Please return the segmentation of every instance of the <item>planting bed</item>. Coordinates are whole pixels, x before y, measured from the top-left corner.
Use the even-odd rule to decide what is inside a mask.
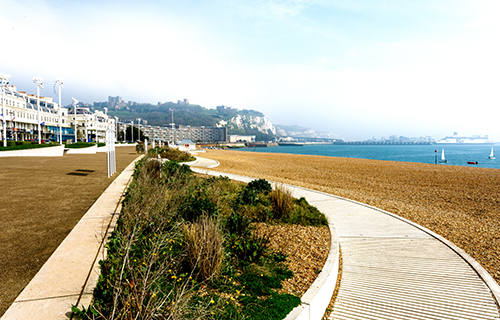
[[[287,190],[279,186],[273,189],[266,180],[256,180],[247,185],[222,178],[195,176],[189,168],[172,161],[164,163],[160,174],[155,155],[150,158],[145,158],[137,163],[133,181],[127,192],[117,225],[109,241],[107,259],[101,263],[101,275],[94,293],[94,302],[88,310],[73,310],[84,318],[95,319],[124,318],[157,319],[282,319],[296,306],[300,304],[300,297],[308,288],[322,267],[329,250],[329,235],[326,218],[316,209],[308,205],[305,199],[293,199]],[[310,247],[319,247],[318,254]]]

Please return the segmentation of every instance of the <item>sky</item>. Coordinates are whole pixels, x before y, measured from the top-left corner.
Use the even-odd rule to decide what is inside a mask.
[[[332,137],[353,140],[388,137],[392,135],[414,137],[429,135],[438,139],[457,132],[462,135],[488,135],[492,141],[500,141],[500,0],[210,0],[72,1],[64,0],[0,0],[0,72],[10,74],[10,82],[21,91],[36,93],[33,77],[40,76],[45,81],[41,96],[52,96],[57,101],[54,85],[55,79],[63,79],[62,100],[64,105],[71,104],[71,96],[83,102],[107,101],[107,96],[120,96],[126,101],[153,103],[189,99],[190,103],[213,109],[219,105],[262,111],[274,124],[297,125],[331,133]]]

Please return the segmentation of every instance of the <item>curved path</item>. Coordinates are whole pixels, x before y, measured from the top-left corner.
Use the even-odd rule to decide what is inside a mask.
[[[341,282],[330,319],[500,319],[497,302],[500,297],[500,287],[482,267],[463,251],[438,235],[420,226],[385,211],[356,202],[324,193],[287,185],[295,197],[305,197],[310,204],[316,207],[326,215],[335,228],[342,253],[343,267]],[[303,296],[303,308],[310,308],[307,315],[303,313],[288,317],[288,319],[320,319],[323,314],[304,301]],[[196,172],[213,175],[224,175],[235,180],[248,181],[252,178],[195,168]],[[326,286],[333,286],[330,281]]]

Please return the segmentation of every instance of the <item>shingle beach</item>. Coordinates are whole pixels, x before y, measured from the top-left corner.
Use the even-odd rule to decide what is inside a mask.
[[[481,264],[500,284],[500,170],[471,167],[400,162],[302,155],[216,150],[211,150],[201,156],[217,160],[221,163],[213,170],[259,178],[310,188],[372,205],[396,214],[424,226],[451,241],[464,250]]]

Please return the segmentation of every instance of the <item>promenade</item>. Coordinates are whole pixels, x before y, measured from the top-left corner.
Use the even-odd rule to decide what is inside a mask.
[[[4,313],[14,300],[40,269],[51,255],[88,210],[125,167],[138,157],[134,147],[116,147],[117,173],[107,179],[106,153],[86,155],[66,155],[62,157],[10,158],[0,158],[0,179],[2,186],[0,197],[0,244],[0,312],[0,316]]]
[[[329,319],[500,319],[498,308],[500,288],[493,278],[472,258],[449,241],[418,225],[381,209],[329,194],[291,185],[285,185],[295,197],[304,197],[326,215],[329,221],[332,238],[330,255],[324,268],[310,289],[302,298],[302,305],[293,311],[286,319],[321,319],[334,291],[339,265],[339,252],[342,254],[342,274],[338,294]],[[93,281],[89,283],[84,279],[88,272],[76,272],[67,278],[80,278],[70,286],[64,275],[70,275],[69,271],[63,271],[55,275],[45,266],[63,264],[54,255],[25,290],[3,319],[66,319],[69,315],[67,297],[71,294],[65,294],[72,288],[85,287],[83,302],[88,304]],[[109,192],[110,187],[91,208],[73,231],[81,235],[75,238],[85,237],[95,244],[96,231],[101,230],[100,222],[95,224],[94,218],[107,220],[117,212],[116,204],[131,172],[131,166],[122,176],[115,191]],[[235,180],[249,182],[254,178],[209,170],[218,162],[202,157],[195,165],[204,168],[192,168],[196,172],[212,175],[223,175]],[[66,239],[56,252],[63,252],[61,260],[74,253],[74,243]],[[29,294],[40,295],[40,291],[49,298],[32,299]],[[55,284],[59,284],[58,288],[66,293],[54,295]],[[92,254],[92,259],[101,254],[97,247]],[[34,306],[33,313],[27,314],[27,305]],[[80,258],[69,257],[72,264]],[[65,269],[75,271],[75,265]],[[92,274],[97,275],[95,265]],[[47,314],[58,315],[47,318]],[[109,205],[101,205],[102,200]]]
[[[381,319],[468,319],[472,320],[487,319],[500,319],[498,304],[500,297],[500,287],[492,277],[473,259],[463,251],[450,242],[436,234],[416,224],[380,209],[332,195],[291,185],[286,185],[294,197],[305,197],[310,204],[316,207],[327,216],[332,231],[332,236],[336,236],[342,256],[342,273],[339,290],[329,319]],[[322,289],[313,289],[315,297],[307,293],[303,298],[302,313],[291,315],[286,319],[320,319],[329,301],[335,285],[336,277],[322,284]],[[247,182],[253,179],[249,177],[195,168],[196,172],[216,176],[223,175],[235,180]]]

